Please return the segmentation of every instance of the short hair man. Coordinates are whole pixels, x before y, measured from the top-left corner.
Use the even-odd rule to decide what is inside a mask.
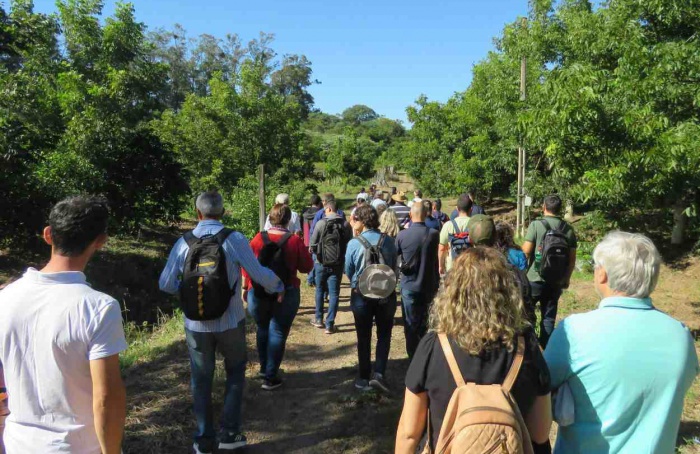
[[[577,452],[588,453],[629,452],[674,453],[683,407],[684,397],[698,373],[698,360],[692,336],[686,327],[668,315],[655,309],[651,297],[659,278],[661,258],[652,241],[643,235],[612,231],[594,250],[594,285],[602,300],[595,311],[569,316],[559,324],[548,343],[544,356],[550,371],[552,388],[556,389],[566,384],[571,392],[574,410],[574,423],[559,428],[555,451],[560,453]]]
[[[558,302],[562,294],[564,288],[568,288],[570,278],[574,270],[576,259],[577,239],[573,228],[560,218],[562,203],[558,195],[545,196],[543,207],[543,217],[531,222],[528,228],[522,248],[530,263],[528,274],[532,289],[532,303],[535,307],[539,303],[541,315],[540,332],[540,344],[545,348],[549,338],[554,329],[558,306]],[[570,250],[568,267],[563,285],[559,285],[545,282],[540,273],[538,258],[542,251],[543,240],[547,231],[551,229],[558,229],[563,227]]]
[[[409,358],[413,357],[420,339],[427,333],[429,309],[431,303],[438,290],[440,282],[439,271],[437,256],[439,240],[439,232],[426,224],[426,216],[428,211],[422,203],[413,203],[410,214],[412,223],[410,227],[400,232],[397,238],[397,251],[402,260],[401,288],[402,304],[402,312],[404,320],[404,329],[406,340],[406,347]]]
[[[473,216],[479,214],[486,214],[485,209],[477,204],[476,205],[475,192],[476,191],[470,190],[462,194],[467,196],[471,200],[472,204],[469,216]],[[456,209],[451,212],[450,219],[455,219],[459,215],[459,211],[460,210]]]
[[[450,238],[457,233],[467,231],[472,206],[472,202],[467,194],[462,194],[458,200],[457,206],[458,212],[458,216],[450,221],[444,224],[440,233],[440,244],[438,253],[439,259],[439,271],[441,276],[451,269],[452,265]]]
[[[337,332],[335,325],[335,319],[339,303],[340,288],[347,245],[352,237],[352,230],[348,222],[339,216],[336,201],[332,199],[326,202],[324,207],[326,216],[317,223],[310,244],[315,260],[314,270],[315,276],[315,303],[316,307],[315,316],[311,321],[312,325],[318,328],[326,328],[326,334],[333,334]],[[333,258],[335,263],[329,263],[325,255],[324,247],[333,248],[337,254]],[[325,293],[329,299],[328,314],[324,325],[323,317]],[[339,237],[336,242],[329,236],[333,229],[338,229]]]
[[[127,348],[122,323],[120,305],[113,298],[90,287],[83,272],[95,252],[103,247],[107,241],[108,207],[102,198],[78,196],[62,200],[53,207],[49,217],[49,226],[44,229],[44,239],[51,247],[51,259],[42,270],[29,268],[22,278],[7,286],[0,294],[2,313],[0,320],[0,387],[4,376],[9,396],[9,415],[3,441],[9,453],[62,453],[67,452],[120,454],[126,411],[126,393],[119,367],[119,353]]]
[[[292,211],[291,219],[288,225],[288,229],[292,234],[302,235],[303,231],[301,225],[299,213]],[[281,204],[286,206],[290,206],[290,200],[289,195],[285,193],[282,193],[277,195],[275,200],[275,204]],[[272,227],[268,214],[264,227],[264,231],[270,230]]]
[[[318,211],[315,216],[312,223],[311,229],[310,231],[312,236],[317,224],[321,219],[325,218],[326,214],[325,209]],[[336,201],[334,194],[330,193],[325,193],[323,196],[323,202],[325,208],[325,203],[330,200]],[[341,217],[345,221],[346,217],[342,209],[337,208],[337,215]]]
[[[278,301],[283,300],[284,286],[274,272],[261,266],[254,254],[245,236],[237,232],[231,232],[221,244],[225,255],[226,269],[231,296],[226,312],[218,319],[198,321],[185,317],[185,330],[192,374],[191,384],[197,428],[194,439],[194,447],[197,454],[211,453],[214,449],[216,434],[213,421],[211,392],[215,369],[216,350],[224,356],[226,376],[225,394],[218,449],[236,449],[247,445],[246,437],[241,431],[241,413],[246,363],[245,311],[243,307],[241,287],[241,268],[245,269],[252,280],[262,285],[269,293],[279,293]],[[217,191],[200,193],[196,201],[198,224],[191,233],[198,239],[219,234],[225,228],[221,221],[225,211],[222,197]],[[190,247],[183,236],[175,243],[159,281],[159,288],[166,293],[179,294],[182,274]]]

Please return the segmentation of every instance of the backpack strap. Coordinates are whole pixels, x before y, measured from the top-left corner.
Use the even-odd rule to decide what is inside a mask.
[[[217,242],[220,246],[222,246],[226,239],[233,233],[233,229],[224,228],[218,232],[215,236],[215,238]]]
[[[519,335],[517,341],[517,347],[516,354],[510,369],[503,383],[502,387],[506,392],[510,393],[513,386],[521,368],[523,361],[524,357],[525,345],[524,337],[521,335]]]
[[[452,349],[447,336],[443,333],[439,333],[438,336],[441,346],[457,386],[458,387],[464,386],[465,382],[457,363]]]
[[[193,234],[193,231],[189,231],[183,235],[183,238],[186,242],[189,247],[193,247],[191,246],[196,243],[199,239]]]
[[[546,232],[552,230],[552,228],[548,221],[545,218],[540,219],[540,220],[545,227],[546,231]]]
[[[271,241],[269,235],[267,231],[262,231],[261,233],[261,237],[263,241],[264,246],[265,246],[271,243]]]
[[[452,226],[453,224],[454,231],[454,235],[456,235],[462,233],[456,221],[457,220],[451,220]]]
[[[372,246],[367,239],[362,236],[362,233],[355,238],[363,245],[363,247],[367,250],[371,249]]]
[[[288,232],[281,237],[281,238],[277,243],[280,248],[284,247],[284,246],[289,239],[291,238],[292,234],[289,232]]]

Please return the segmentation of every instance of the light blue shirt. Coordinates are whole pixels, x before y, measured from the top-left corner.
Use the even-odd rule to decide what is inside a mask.
[[[348,244],[345,261],[345,273],[350,280],[351,288],[356,288],[358,279],[365,267],[364,253],[365,249],[358,239],[352,239]],[[394,269],[396,266],[397,252],[395,242],[393,238],[387,236],[382,246],[382,253],[387,265]],[[360,234],[372,245],[378,244],[381,234],[380,230],[368,230]]]
[[[544,356],[549,367],[553,390],[565,382],[570,385],[575,405],[575,423],[559,429],[554,453],[631,453],[638,454],[653,453],[664,454],[674,452],[683,406],[684,396],[698,373],[698,361],[692,337],[687,329],[678,321],[654,308],[650,298],[611,297],[603,300],[598,309],[584,314],[572,315],[559,324],[549,341]]]
[[[191,331],[200,332],[222,332],[237,327],[239,322],[246,317],[241,294],[241,267],[247,271],[252,280],[260,284],[271,293],[276,293],[284,290],[284,285],[272,271],[260,265],[251,248],[247,239],[238,232],[233,232],[226,240],[223,245],[226,261],[229,284],[235,288],[228,308],[221,318],[215,320],[201,321],[194,321],[185,317],[185,328]],[[175,244],[169,256],[168,260],[159,280],[159,286],[162,291],[172,294],[178,294],[185,261],[189,248],[184,238],[180,238]],[[213,220],[200,221],[192,233],[198,238],[207,235],[214,235],[224,228],[221,222]]]

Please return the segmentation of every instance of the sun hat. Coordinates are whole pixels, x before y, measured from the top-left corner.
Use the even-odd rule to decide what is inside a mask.
[[[404,192],[400,192],[400,193],[392,195],[392,200],[396,201],[394,202],[404,203],[408,200],[406,197]]]

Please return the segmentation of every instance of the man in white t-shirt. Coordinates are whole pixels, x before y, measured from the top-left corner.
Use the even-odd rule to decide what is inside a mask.
[[[287,228],[292,234],[302,235],[303,233],[300,220],[300,217],[298,213],[292,210],[292,215],[289,223]],[[281,193],[277,195],[275,200],[275,204],[281,204],[287,206],[290,204],[290,199],[288,194]],[[272,228],[268,214],[264,227],[265,232]]]
[[[4,376],[9,402],[10,414],[6,421],[4,440],[7,453],[41,453],[120,454],[126,411],[126,393],[119,369],[119,353],[127,349],[119,304],[113,298],[90,287],[83,272],[89,260],[107,242],[108,207],[101,198],[77,196],[60,201],[50,213],[49,226],[44,229],[44,239],[52,248],[51,259],[42,270],[29,268],[23,276],[0,292],[0,376]]]

